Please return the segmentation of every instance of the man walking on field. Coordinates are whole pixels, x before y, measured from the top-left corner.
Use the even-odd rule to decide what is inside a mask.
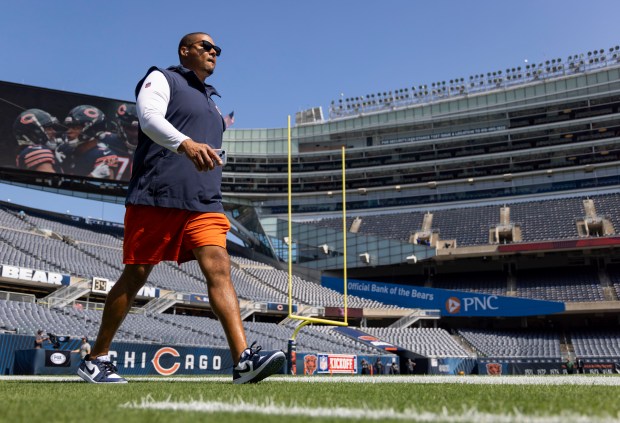
[[[204,81],[213,73],[221,50],[207,33],[189,33],[181,39],[178,49],[180,65],[164,69],[152,67],[136,87],[137,107],[140,130],[126,202],[125,231],[123,250],[124,269],[119,280],[108,294],[96,343],[78,369],[78,373],[84,380],[94,383],[126,383],[110,360],[108,353],[115,334],[129,311],[138,291],[145,283],[154,265],[165,260],[184,262],[196,259],[207,281],[209,301],[225,332],[234,362],[233,383],[255,383],[279,371],[285,362],[283,351],[261,353],[261,347],[248,346],[240,314],[237,296],[230,277],[230,262],[226,247],[226,235],[230,227],[221,203],[222,162],[217,151],[221,148],[225,123],[212,98],[218,92]]]

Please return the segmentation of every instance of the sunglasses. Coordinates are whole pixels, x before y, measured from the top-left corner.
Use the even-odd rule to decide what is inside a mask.
[[[220,56],[221,52],[221,48],[217,46],[210,43],[210,42],[206,40],[202,40],[200,41],[192,44],[200,44],[203,49],[208,52],[212,50],[211,49],[215,50],[216,54],[216,56]]]

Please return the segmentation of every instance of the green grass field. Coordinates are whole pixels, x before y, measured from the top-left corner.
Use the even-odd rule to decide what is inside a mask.
[[[309,378],[278,376],[255,385],[234,385],[226,378],[183,379],[178,381],[167,379],[130,378],[130,384],[113,386],[94,385],[78,382],[77,378],[36,378],[27,381],[0,378],[1,421],[123,422],[192,422],[201,421],[222,422],[226,421],[259,423],[276,421],[319,422],[364,420],[383,421],[464,422],[563,422],[620,422],[620,377],[609,376],[531,377],[532,385],[525,378],[462,377],[388,377],[369,379],[362,383],[362,378],[324,377],[317,383],[311,383]],[[511,380],[520,382],[513,385]]]

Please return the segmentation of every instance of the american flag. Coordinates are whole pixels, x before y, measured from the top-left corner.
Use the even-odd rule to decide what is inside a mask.
[[[224,117],[224,121],[226,125],[226,129],[227,128],[231,127],[234,123],[234,110]]]

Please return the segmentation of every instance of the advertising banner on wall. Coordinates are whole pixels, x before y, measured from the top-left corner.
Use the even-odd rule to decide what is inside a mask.
[[[71,351],[65,351],[45,350],[45,367],[71,367]]]
[[[507,375],[556,375],[569,373],[559,359],[554,359],[538,357],[524,358],[497,358],[485,357],[478,359],[478,373],[482,375],[498,376]]]
[[[209,299],[207,295],[205,294],[187,294],[184,296],[184,300],[189,300],[190,302],[202,304],[207,304],[209,303]]]
[[[325,307],[325,317],[344,317],[345,313],[345,309],[342,307]],[[347,307],[347,316],[350,318],[363,318],[363,308],[357,308]]]
[[[122,375],[159,375],[163,376],[182,375],[213,375],[232,374],[233,363],[230,351],[224,348],[215,348],[192,346],[178,346],[115,342],[110,351],[110,357]],[[65,349],[56,350],[48,349],[9,349],[11,343],[3,342],[19,336],[15,335],[0,335],[0,356],[7,354],[15,358],[15,368],[23,374],[75,374],[80,362],[79,353],[72,353],[69,346]],[[31,346],[34,342],[34,337],[29,337]]]
[[[96,293],[107,295],[116,283],[116,281],[110,281],[109,279],[98,277],[93,277],[92,281],[91,292]],[[143,286],[138,292],[136,296],[139,298],[159,298],[162,294],[162,290],[159,288],[151,286]],[[167,293],[171,291],[163,291]]]
[[[280,303],[276,303],[271,302],[267,303],[267,310],[270,312],[283,314],[287,314],[288,312],[288,304]],[[292,307],[292,311],[293,313],[297,313],[297,305],[293,303]]]
[[[394,355],[354,355],[311,353],[296,354],[296,370],[295,374],[311,376],[316,375],[324,375],[337,373],[360,374],[376,375],[381,374],[385,375],[394,374],[391,370],[395,366],[400,374],[407,374],[407,370],[403,366],[407,359]],[[454,375],[461,374],[471,374],[476,364],[476,360],[472,358],[451,358],[444,357],[428,359],[416,359],[414,374]],[[361,370],[366,366],[366,374]],[[381,362],[381,366],[376,365]]]
[[[433,309],[439,309],[442,316],[477,316],[498,317],[540,315],[559,313],[565,310],[565,303],[559,302],[527,299],[478,293],[395,284],[350,279],[347,284],[348,294],[354,295],[378,301],[387,304],[410,308]],[[323,276],[321,285],[343,293],[343,279]]]
[[[353,327],[335,327],[334,330],[344,335],[354,339],[371,347],[379,349],[387,352],[396,354],[400,352],[408,351],[400,347],[389,342],[381,340],[378,338]]]
[[[113,348],[110,352],[110,357],[119,369],[120,374],[134,375],[149,374],[158,374],[164,376],[198,374],[202,375],[209,374],[231,374],[233,365],[232,358],[228,349],[199,347],[155,345],[149,345],[129,343],[112,344]]]
[[[318,363],[317,372],[331,374],[341,373],[356,374],[357,372],[357,355],[341,354],[318,354],[317,359]]]
[[[29,283],[50,285],[65,286],[70,285],[70,275],[28,268],[2,264],[0,267],[0,276],[6,281],[13,281],[22,283],[24,282]]]
[[[583,369],[583,373],[590,374],[620,374],[620,357],[602,357],[598,358],[594,357],[586,358],[584,360]]]
[[[432,358],[428,359],[428,367],[424,373],[436,375],[448,375],[471,374],[476,365],[476,361],[474,358],[466,357],[440,357],[436,358]]]
[[[296,370],[293,374],[312,376],[340,373],[345,374],[362,374],[362,365],[364,361],[370,364],[371,367],[378,361],[382,363],[383,368],[385,369],[384,374],[389,374],[388,370],[392,363],[399,367],[401,362],[397,356],[359,355],[336,354],[318,353],[306,353],[297,353],[296,360]]]

